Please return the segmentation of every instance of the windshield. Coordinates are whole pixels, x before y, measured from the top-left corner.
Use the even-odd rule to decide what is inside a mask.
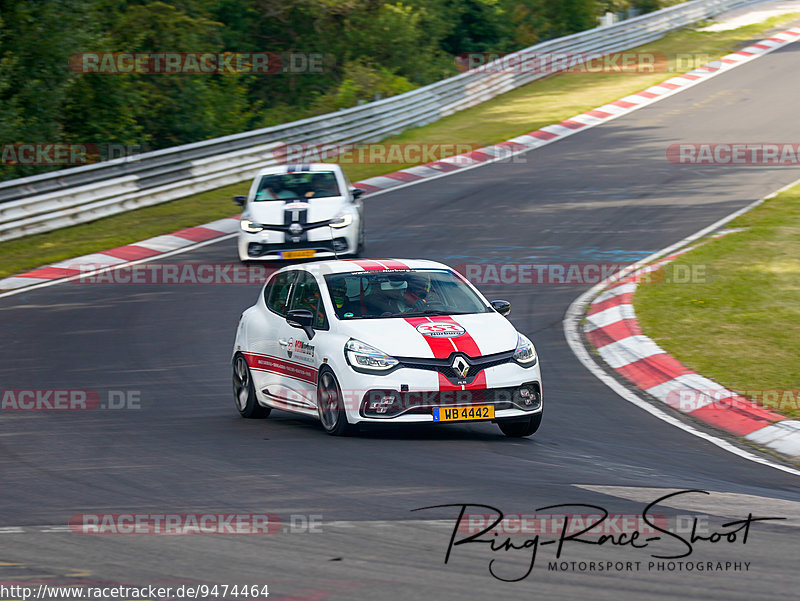
[[[340,196],[339,187],[337,183],[335,173],[330,171],[322,172],[302,172],[264,175],[261,179],[254,200],[258,202],[263,201],[308,199]]]
[[[483,313],[492,311],[471,288],[449,270],[402,270],[387,272],[362,272],[325,275],[328,289],[338,319],[361,319],[466,314]]]

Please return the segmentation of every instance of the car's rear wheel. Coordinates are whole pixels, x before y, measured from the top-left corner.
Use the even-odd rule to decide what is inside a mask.
[[[334,436],[344,436],[352,434],[356,427],[348,423],[340,386],[336,377],[332,370],[328,368],[322,368],[319,373],[317,391],[317,404],[320,421],[326,432]]]
[[[241,416],[247,418],[266,418],[270,413],[272,409],[261,406],[258,402],[256,397],[254,384],[252,380],[251,373],[243,355],[237,353],[233,363],[233,384],[234,400],[237,408]]]
[[[515,419],[503,420],[496,422],[500,429],[506,436],[516,438],[529,436],[533,434],[539,429],[542,419],[542,411],[526,419],[521,420]]]

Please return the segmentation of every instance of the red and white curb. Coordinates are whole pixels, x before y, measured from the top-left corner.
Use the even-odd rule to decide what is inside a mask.
[[[768,410],[689,369],[665,351],[643,333],[636,318],[632,302],[634,293],[643,274],[660,269],[689,248],[638,270],[611,285],[591,302],[583,322],[583,330],[586,337],[608,367],[643,391],[669,407],[704,423],[795,460],[800,460],[800,423]]]
[[[239,219],[234,217],[219,220],[200,226],[187,228],[168,234],[158,236],[132,244],[90,254],[38,268],[32,271],[0,280],[0,289],[17,289],[54,280],[66,279],[81,275],[87,268],[93,271],[97,269],[118,267],[156,258],[209,241],[215,241],[221,237],[231,235],[239,229]]]
[[[537,130],[500,143],[462,154],[357,182],[356,186],[373,195],[492,163],[509,160],[513,156],[538,148],[630,113],[684,90],[800,39],[800,26],[785,31],[688,72],[621,99]],[[12,290],[78,276],[81,272],[81,265],[112,268],[171,254],[232,235],[238,230],[238,218],[231,217],[136,243],[60,262],[0,280],[0,290]]]

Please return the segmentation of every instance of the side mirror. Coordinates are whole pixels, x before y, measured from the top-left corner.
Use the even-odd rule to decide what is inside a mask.
[[[286,319],[286,321],[290,326],[302,329],[308,335],[309,340],[313,339],[315,333],[313,328],[314,316],[310,310],[304,309],[295,309],[288,312]]]
[[[354,199],[358,199],[360,197],[364,194],[364,190],[359,188],[351,188],[351,193]]]
[[[511,309],[511,305],[509,301],[501,300],[495,300],[490,303],[493,309],[503,316],[508,316]]]
[[[247,197],[243,195],[238,195],[233,197],[233,202],[238,205],[242,207],[246,204]]]

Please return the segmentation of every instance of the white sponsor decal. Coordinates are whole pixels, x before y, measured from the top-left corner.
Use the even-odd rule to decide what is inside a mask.
[[[284,210],[303,210],[309,208],[309,203],[305,202],[292,202],[284,205]]]
[[[315,348],[314,346],[300,340],[294,339],[290,339],[289,348],[289,357],[292,357],[292,354],[296,355],[296,358],[304,361],[313,362]]]
[[[446,323],[427,323],[425,324],[421,324],[416,328],[418,332],[425,336],[445,338],[451,338],[460,336],[466,333],[466,330],[458,324]]]

